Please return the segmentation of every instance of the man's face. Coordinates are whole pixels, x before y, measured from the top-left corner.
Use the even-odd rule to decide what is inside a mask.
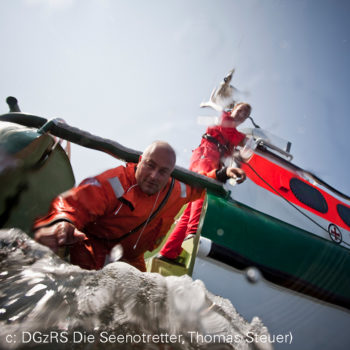
[[[250,113],[250,109],[248,105],[244,104],[240,104],[242,105],[238,105],[232,112],[231,116],[233,119],[236,127],[242,123],[246,120]]]
[[[164,188],[168,181],[175,164],[175,160],[173,156],[165,149],[156,147],[149,152],[145,153],[139,163],[135,174],[136,180],[142,191],[147,194],[150,195],[154,194]]]

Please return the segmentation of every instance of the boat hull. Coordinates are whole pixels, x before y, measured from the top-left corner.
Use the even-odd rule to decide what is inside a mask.
[[[292,338],[293,349],[320,349],[328,342],[333,349],[343,349],[350,345],[350,334],[344,330],[350,327],[350,258],[349,251],[341,246],[247,206],[239,202],[221,198],[208,194],[202,214],[199,228],[201,236],[195,261],[192,277],[203,281],[210,291],[229,299],[246,320],[258,315],[268,328],[270,333],[283,339],[289,334]],[[288,341],[273,344],[276,349],[290,348]]]
[[[227,257],[222,261],[227,261],[231,266],[242,269],[252,266],[256,266],[269,281],[288,288],[346,308],[350,308],[350,255],[348,250],[332,242],[323,239],[242,204],[231,200],[227,200],[208,194],[205,213],[201,225],[201,236],[209,239],[225,251],[221,254]]]

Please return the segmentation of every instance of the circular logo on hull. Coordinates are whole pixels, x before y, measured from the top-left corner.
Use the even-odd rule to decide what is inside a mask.
[[[342,234],[340,230],[336,225],[332,224],[330,224],[328,228],[328,230],[331,240],[339,244],[342,242]]]

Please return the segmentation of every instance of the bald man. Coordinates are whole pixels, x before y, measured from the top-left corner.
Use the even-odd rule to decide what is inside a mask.
[[[141,157],[138,164],[131,163],[111,169],[95,177],[86,179],[78,186],[54,199],[51,205],[48,215],[36,221],[34,227],[36,240],[49,247],[56,253],[61,246],[70,246],[70,262],[86,269],[101,269],[108,261],[112,248],[118,244],[122,247],[122,256],[120,260],[128,263],[145,272],[144,253],[155,249],[160,243],[173,223],[174,218],[184,204],[204,196],[204,190],[199,188],[193,188],[170,177],[175,166],[176,156],[172,147],[165,142],[157,141],[146,148]],[[242,175],[241,170],[233,168],[228,171],[233,177]]]

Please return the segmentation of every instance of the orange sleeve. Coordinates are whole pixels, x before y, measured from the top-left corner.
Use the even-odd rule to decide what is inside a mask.
[[[214,169],[208,172],[206,171],[199,171],[198,173],[200,174],[216,180],[217,180],[216,173],[217,169]]]
[[[38,219],[34,224],[34,229],[37,229],[43,226],[47,226],[55,222],[55,221],[64,220],[71,222],[74,226],[80,230],[82,230],[87,223],[92,222],[99,216],[102,215],[113,206],[117,205],[118,200],[109,189],[107,183],[100,183],[95,177],[84,181],[82,184],[55,198],[51,204],[48,214],[44,217]]]
[[[186,190],[187,196],[185,202],[184,200],[184,204],[190,202],[194,201],[201,198],[205,196],[206,190],[205,188],[201,187],[195,187],[187,185],[186,186]]]

